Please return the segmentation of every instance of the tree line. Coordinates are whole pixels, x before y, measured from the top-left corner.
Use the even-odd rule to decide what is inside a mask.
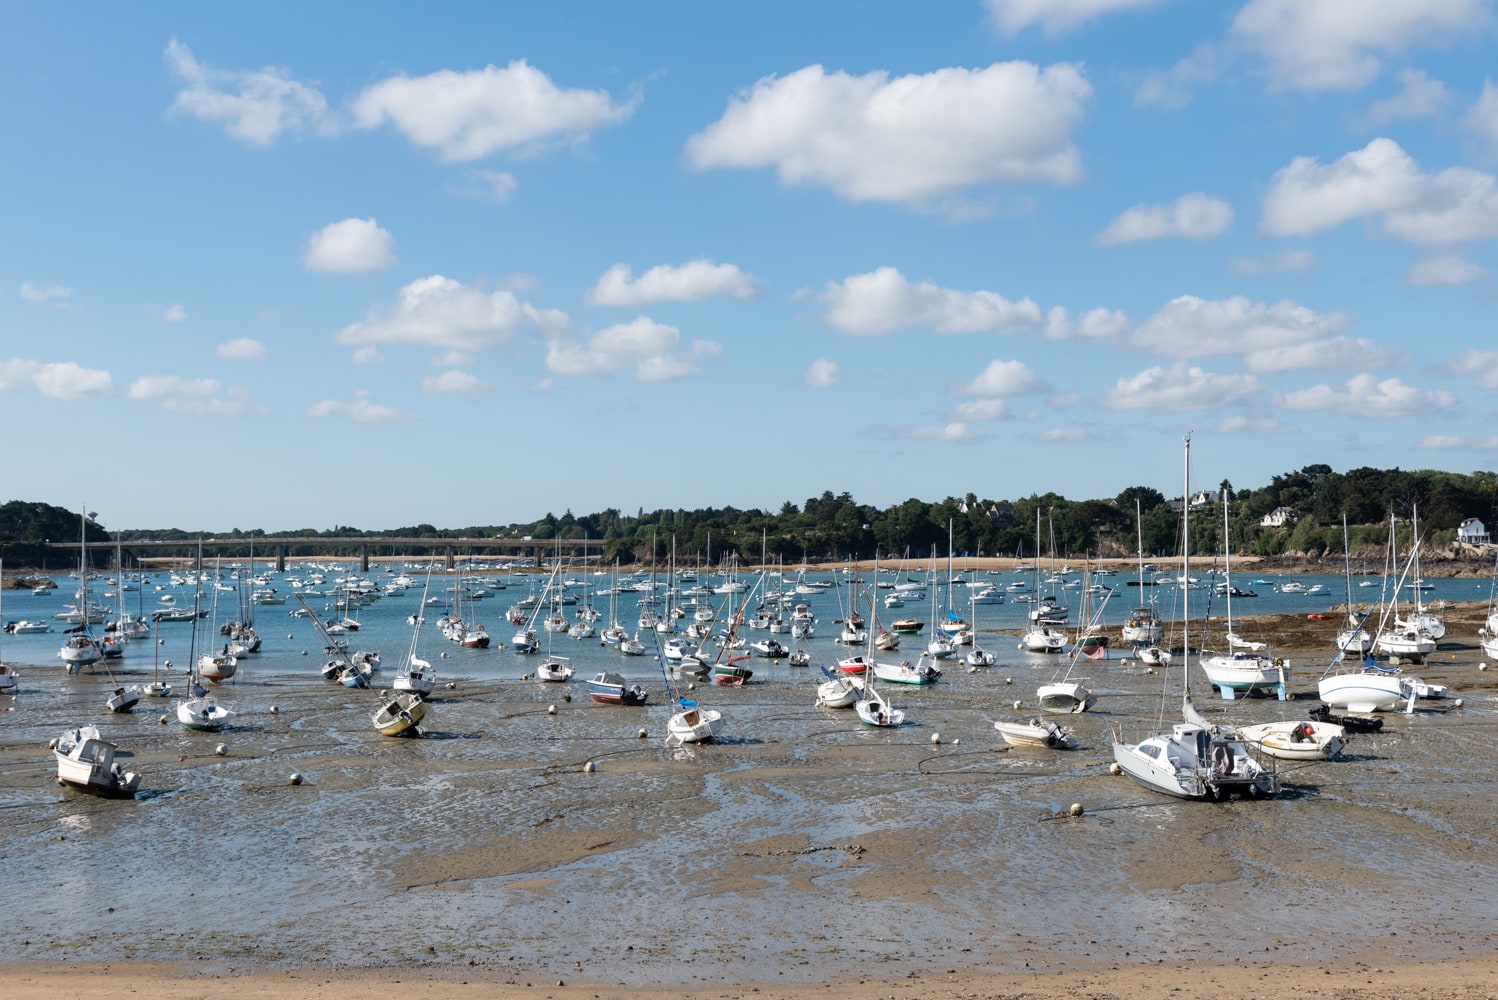
[[[440,529],[428,523],[372,531],[344,525],[274,531],[236,529],[213,537],[245,541],[245,556],[256,538],[360,538],[366,545],[382,538],[432,539],[431,549],[389,554],[423,556],[470,538],[597,539],[601,559],[628,565],[667,558],[674,543],[678,561],[713,565],[731,558],[745,564],[766,559],[791,564],[808,561],[965,555],[1068,558],[1132,556],[1139,548],[1151,559],[1179,553],[1183,498],[1168,498],[1154,488],[1135,485],[1107,499],[1071,500],[1054,492],[998,501],[971,494],[934,501],[912,498],[882,509],[857,502],[850,494],[827,491],[800,504],[787,500],[776,510],[724,508],[639,510],[631,517],[614,508],[583,515],[549,513],[532,522]],[[1227,481],[1193,496],[1192,553],[1209,555],[1227,550],[1263,556],[1289,555],[1313,557],[1342,552],[1344,515],[1352,549],[1366,556],[1386,548],[1391,514],[1399,523],[1418,516],[1426,547],[1450,546],[1460,524],[1472,517],[1493,525],[1498,507],[1498,473],[1360,468],[1338,474],[1325,464],[1275,476],[1263,487],[1236,489]],[[58,566],[60,561],[44,543],[80,537],[80,513],[41,503],[12,501],[0,506],[0,555],[11,568]],[[107,529],[84,517],[83,526],[95,565],[110,565],[116,540],[182,541],[185,556],[203,533],[180,529]],[[1298,516],[1284,528],[1261,525],[1264,516],[1283,506]],[[329,554],[323,549],[293,550],[291,556]],[[1227,500],[1227,546],[1220,500]]]

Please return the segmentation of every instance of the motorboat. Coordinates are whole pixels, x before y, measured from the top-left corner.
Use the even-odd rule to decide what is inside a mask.
[[[133,772],[127,772],[114,759],[118,749],[116,745],[102,739],[94,727],[84,727],[65,734],[54,742],[58,784],[101,796],[115,798],[133,798],[140,784],[140,776]]]
[[[621,675],[613,672],[602,671],[586,682],[590,697],[596,703],[613,705],[630,706],[644,705],[649,695],[639,684],[629,685]]]
[[[5,632],[13,634],[35,634],[53,632],[53,627],[49,622],[42,620],[24,620],[8,623],[4,627]]]
[[[1301,720],[1289,720],[1241,727],[1239,731],[1248,743],[1256,746],[1266,754],[1277,758],[1295,760],[1322,760],[1334,758],[1345,747],[1347,735],[1344,727],[1333,723]]]
[[[420,736],[419,725],[428,713],[428,703],[417,693],[406,691],[382,692],[378,707],[371,716],[372,723],[382,736]]]
[[[892,663],[881,661],[875,661],[872,666],[874,676],[881,681],[912,685],[925,685],[934,683],[940,679],[942,672],[935,664],[934,659],[930,660],[925,656],[921,656],[914,665],[909,660]]]
[[[1086,712],[1096,704],[1096,695],[1082,683],[1065,680],[1039,686],[1037,695],[1040,706],[1044,711],[1061,714],[1070,713],[1076,714]]]
[[[1025,722],[995,722],[994,727],[1009,746],[1019,748],[1043,748],[1065,750],[1073,750],[1079,746],[1078,740],[1066,729],[1051,721],[1033,718]]]
[[[537,667],[536,674],[538,680],[550,683],[562,683],[571,679],[574,671],[563,657],[552,657]]]

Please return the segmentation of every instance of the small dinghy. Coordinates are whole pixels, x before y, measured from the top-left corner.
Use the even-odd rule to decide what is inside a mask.
[[[1346,731],[1343,726],[1329,722],[1288,720],[1241,727],[1239,731],[1244,739],[1270,756],[1282,759],[1299,760],[1327,760],[1339,754],[1346,744]]]
[[[83,727],[66,733],[55,742],[54,751],[58,769],[57,780],[59,784],[93,794],[116,798],[133,798],[139,786],[140,775],[126,771],[113,760],[118,747],[100,738],[95,727]]]

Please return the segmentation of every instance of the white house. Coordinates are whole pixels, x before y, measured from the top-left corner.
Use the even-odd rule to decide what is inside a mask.
[[[1298,519],[1299,515],[1293,508],[1283,507],[1278,507],[1261,518],[1261,527],[1283,527],[1294,524]]]
[[[1470,518],[1463,521],[1459,526],[1457,532],[1457,539],[1459,543],[1476,546],[1487,545],[1490,541],[1489,535],[1483,522],[1475,518]]]

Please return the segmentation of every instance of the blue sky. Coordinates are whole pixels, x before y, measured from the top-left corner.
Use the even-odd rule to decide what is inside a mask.
[[[1254,486],[1300,466],[1492,469],[1495,453],[1494,237],[1498,235],[1498,13],[1492,0],[1248,0],[1001,0],[825,3],[442,4],[8,4],[0,14],[0,392],[7,413],[5,497],[92,508],[109,528],[462,527],[613,507],[777,506],[832,490],[881,506],[916,497],[1112,496],[1132,484],[1178,493],[1180,436],[1191,430],[1196,480]]]

